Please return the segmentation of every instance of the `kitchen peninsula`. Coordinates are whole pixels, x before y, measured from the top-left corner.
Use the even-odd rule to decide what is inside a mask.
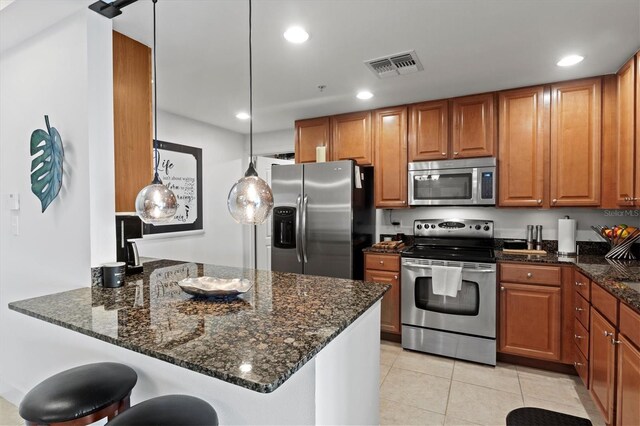
[[[156,260],[145,264],[143,273],[128,277],[124,287],[111,289],[95,286],[9,303],[10,309],[41,320],[33,328],[36,333],[58,333],[63,348],[66,342],[82,340],[82,344],[91,359],[122,362],[132,366],[141,379],[132,396],[132,403],[160,394],[181,393],[197,396],[210,402],[218,412],[222,424],[378,424],[380,299],[390,286],[350,280],[253,270],[165,260]],[[254,281],[253,289],[235,300],[222,302],[194,298],[182,292],[177,282],[184,277],[215,276],[221,278],[245,278]],[[41,347],[55,358],[60,348]],[[75,365],[86,362],[86,354],[78,354]]]

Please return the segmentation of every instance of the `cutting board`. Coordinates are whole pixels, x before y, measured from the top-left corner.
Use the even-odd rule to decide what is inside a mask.
[[[536,250],[530,249],[532,250],[524,249],[503,249],[503,253],[507,254],[522,255],[545,255],[548,253],[544,250]]]

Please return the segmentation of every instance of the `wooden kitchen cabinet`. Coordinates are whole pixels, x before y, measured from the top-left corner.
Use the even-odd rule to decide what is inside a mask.
[[[439,100],[410,105],[409,108],[409,127],[408,134],[409,156],[409,162],[429,161],[446,159],[449,158],[449,122],[448,111],[449,105],[448,100]]]
[[[407,173],[407,107],[396,107],[377,110],[373,113],[373,131],[375,163],[374,174],[374,192],[376,208],[400,208],[408,206]]]
[[[615,381],[616,344],[611,343],[617,339],[615,327],[603,316],[595,309],[595,308],[591,307],[589,372],[590,392],[592,398],[602,414],[606,423],[611,424],[613,420]]]
[[[456,98],[451,100],[452,123],[452,158],[462,158],[494,156],[497,137],[496,130],[495,97],[494,93],[483,94]]]
[[[135,212],[135,200],[139,191],[151,183],[153,176],[153,164],[152,149],[153,145],[152,120],[151,71],[151,48],[120,33],[113,31],[113,79],[114,101],[114,146],[115,202],[116,212]]]
[[[617,186],[616,190],[617,204],[621,206],[633,206],[635,194],[635,179],[634,172],[636,159],[635,122],[635,86],[636,68],[635,57],[632,57],[617,73],[617,142],[617,162],[616,166],[617,178]]]
[[[545,192],[550,138],[549,129],[550,112],[548,98],[548,89],[542,86],[499,92],[499,140],[498,147],[499,197],[498,204],[502,207],[537,207],[548,206],[549,202]]]
[[[617,374],[616,399],[617,399],[616,410],[616,425],[620,426],[631,425],[637,425],[640,421],[640,350],[621,334],[618,339]]]
[[[636,200],[636,206],[640,206],[640,51],[636,55],[636,76],[635,81],[636,85],[635,98],[635,108],[636,112],[635,129],[636,148],[635,177],[635,193],[634,197]]]
[[[601,157],[601,78],[592,78],[555,84],[551,86],[550,193],[551,207],[570,206],[598,206],[600,201]]]
[[[382,299],[381,312],[381,331],[394,335],[401,336],[400,305],[400,256],[396,254],[365,253],[365,281],[387,284],[392,286]]]
[[[561,359],[561,288],[554,286],[500,282],[500,311],[499,352],[533,358],[558,361]]]
[[[326,155],[327,161],[331,161],[330,132],[330,121],[329,117],[322,117],[295,121],[295,163],[301,163],[316,162],[316,148],[320,146],[326,147]]]
[[[365,166],[373,164],[373,149],[372,136],[371,111],[365,111],[333,116],[331,118],[331,155],[329,158],[333,161],[351,159],[355,160],[358,165]]]

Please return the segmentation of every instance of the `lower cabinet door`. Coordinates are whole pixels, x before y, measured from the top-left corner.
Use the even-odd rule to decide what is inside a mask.
[[[590,392],[592,398],[602,414],[606,424],[611,424],[613,420],[615,372],[615,354],[617,345],[613,344],[616,338],[615,329],[599,312],[592,307],[591,310],[590,333],[590,345],[589,370]]]
[[[392,285],[389,290],[384,296],[382,300],[381,313],[381,330],[388,333],[401,334],[400,311],[400,289],[399,272],[382,271],[372,270],[365,270],[365,281],[368,281]]]
[[[505,353],[550,360],[560,360],[561,354],[561,288],[548,286],[508,283],[501,283],[500,290],[500,318],[499,351]]]
[[[623,335],[619,335],[618,354],[617,385],[617,405],[616,426],[636,425],[640,423],[640,351],[628,340]]]

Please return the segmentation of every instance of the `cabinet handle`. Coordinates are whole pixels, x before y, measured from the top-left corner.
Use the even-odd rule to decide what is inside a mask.
[[[606,337],[613,336],[613,333],[605,331],[604,332],[604,336]]]
[[[611,340],[611,344],[613,345],[620,344],[621,342],[620,340],[616,340],[612,338]]]
[[[501,291],[504,291],[505,289],[504,285],[503,287],[502,285],[500,288]]]
[[[542,204],[542,199],[538,199],[537,202],[537,204]]]
[[[579,362],[574,362],[573,365],[574,363],[574,367],[584,366],[583,365],[583,364]]]
[[[579,312],[582,311],[586,310],[585,309],[578,307],[576,307],[575,310]]]
[[[638,197],[634,197],[634,199],[633,197],[631,201],[637,201],[640,199]]]
[[[625,196],[624,199],[624,201],[631,201],[631,197]]]
[[[553,199],[552,202],[552,204],[556,204],[557,203],[557,199]]]
[[[458,152],[454,152],[454,155],[458,155]]]
[[[583,286],[586,285],[578,281],[576,281],[575,284],[575,286]]]
[[[585,337],[583,336],[579,336],[581,335],[574,334],[574,338],[577,339],[582,339]]]
[[[532,273],[530,272],[527,273],[527,278],[531,278],[532,277]]]

